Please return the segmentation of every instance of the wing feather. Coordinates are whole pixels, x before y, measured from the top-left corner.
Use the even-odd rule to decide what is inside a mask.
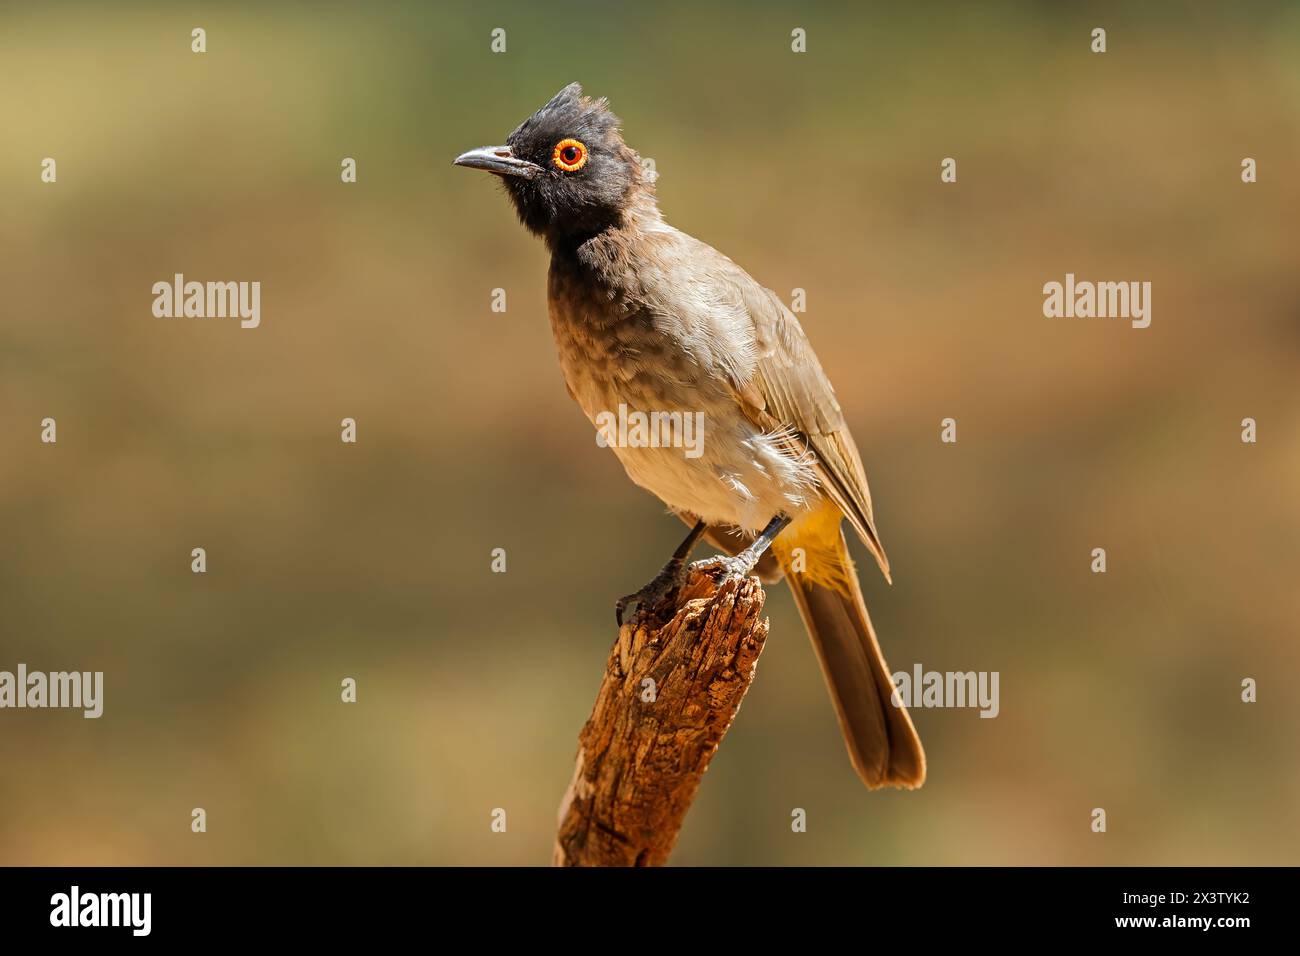
[[[889,563],[875,528],[870,494],[862,462],[830,382],[797,319],[772,291],[761,286],[735,264],[723,278],[734,286],[753,324],[757,358],[748,380],[733,383],[736,398],[750,420],[765,431],[786,437],[792,454],[812,453],[823,489],[842,511],[877,560],[887,580],[890,576]]]

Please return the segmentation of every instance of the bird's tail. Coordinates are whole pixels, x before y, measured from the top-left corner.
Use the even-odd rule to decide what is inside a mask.
[[[777,538],[773,545],[810,636],[833,701],[852,764],[868,789],[893,786],[911,789],[922,785],[927,771],[923,748],[905,707],[893,705],[893,683],[873,629],[842,531],[840,509],[829,505],[798,522]]]

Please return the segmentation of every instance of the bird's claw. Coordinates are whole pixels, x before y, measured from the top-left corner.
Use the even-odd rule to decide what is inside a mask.
[[[740,555],[733,556],[721,555],[702,559],[692,562],[689,566],[688,571],[696,571],[707,574],[712,574],[720,571],[724,577],[734,577],[743,578],[749,576],[753,571],[756,561],[752,559],[743,551]]]
[[[665,566],[648,584],[638,590],[619,599],[616,604],[616,620],[619,626],[623,625],[625,612],[632,604],[642,607],[655,605],[668,597],[681,586],[684,579],[684,570],[682,562],[674,561]]]

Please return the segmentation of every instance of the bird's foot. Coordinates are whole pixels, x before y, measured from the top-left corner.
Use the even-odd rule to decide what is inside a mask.
[[[666,600],[679,589],[685,580],[685,568],[683,560],[673,559],[647,584],[638,590],[619,599],[616,604],[616,618],[618,625],[622,626],[625,612],[632,606],[649,607]]]
[[[751,554],[746,550],[735,556],[728,556],[724,555],[706,558],[692,562],[686,570],[692,572],[696,571],[713,576],[718,575],[725,579],[729,577],[744,578],[751,574],[759,556]]]
[[[779,513],[766,526],[750,545],[734,556],[717,556],[693,562],[687,569],[713,575],[721,573],[722,578],[745,578],[751,575],[777,535],[791,523],[791,517]]]

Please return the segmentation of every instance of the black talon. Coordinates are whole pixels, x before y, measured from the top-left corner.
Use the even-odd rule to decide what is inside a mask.
[[[641,606],[652,605],[666,599],[681,586],[683,579],[684,563],[675,557],[646,585],[637,591],[623,597],[616,603],[616,619],[620,628],[623,623],[623,615],[628,606],[634,603]]]
[[[623,614],[631,603],[643,606],[657,603],[666,599],[683,584],[688,570],[710,571],[721,568],[729,575],[741,577],[748,576],[776,537],[793,519],[778,513],[749,546],[734,556],[719,556],[699,560],[687,566],[686,562],[699,538],[704,534],[707,525],[702,521],[698,522],[659,573],[644,587],[619,599],[616,603],[616,620],[619,627],[623,626]]]
[[[639,605],[653,603],[668,596],[681,586],[685,564],[698,540],[704,533],[708,526],[701,520],[691,530],[685,539],[678,547],[668,562],[650,582],[640,589],[619,599],[616,603],[616,620],[619,627],[623,625],[623,615],[628,606],[634,602]],[[654,602],[647,599],[654,598]]]

